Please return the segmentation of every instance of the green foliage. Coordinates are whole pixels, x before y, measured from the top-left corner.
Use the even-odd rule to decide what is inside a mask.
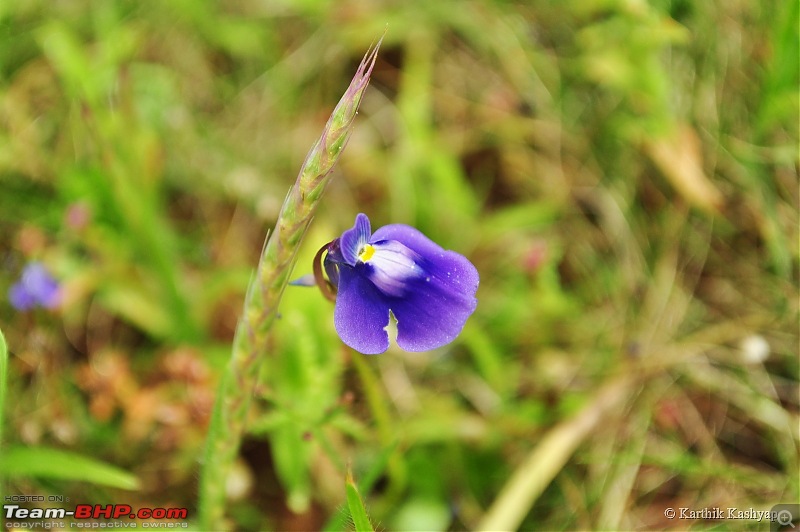
[[[127,490],[137,490],[140,486],[138,479],[129,473],[111,465],[74,453],[39,447],[22,447],[16,446],[4,449],[0,464],[0,475],[5,479],[35,477],[89,482],[100,485],[114,487]]]
[[[285,300],[280,330],[276,334],[280,347],[276,352],[274,361],[262,371],[261,382],[270,389],[263,397],[269,406],[270,415],[253,425],[252,432],[269,436],[276,472],[287,492],[287,503],[292,510],[301,513],[307,510],[311,502],[311,475],[315,453],[320,451],[330,453],[329,458],[335,462],[341,459],[334,450],[325,447],[327,434],[333,424],[350,421],[346,413],[336,404],[341,392],[342,363],[337,351],[327,347],[334,344],[336,336],[331,327],[316,325],[330,323],[326,318],[331,308],[320,304],[315,294],[291,288]]]
[[[355,531],[360,532],[366,531],[370,532],[374,530],[369,518],[363,501],[349,469],[346,480],[346,498],[348,507]]]
[[[39,447],[23,447],[6,445],[3,438],[5,404],[7,391],[8,349],[2,331],[0,330],[0,483],[0,488],[10,479],[33,477],[91,482],[96,484],[130,490],[138,490],[140,485],[137,478],[126,471],[93,459],[74,453]],[[0,495],[5,491],[0,489]]]

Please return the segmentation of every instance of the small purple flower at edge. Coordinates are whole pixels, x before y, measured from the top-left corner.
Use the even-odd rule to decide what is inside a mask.
[[[321,250],[315,262],[315,273],[321,288],[330,295],[336,292],[334,318],[336,331],[345,344],[364,354],[377,354],[385,352],[390,344],[386,329],[392,312],[397,321],[397,344],[407,351],[426,351],[448,344],[456,338],[477,305],[476,293],[479,282],[478,272],[471,262],[458,253],[445,250],[414,228],[401,224],[386,225],[372,234],[369,218],[364,214],[358,214],[354,226]],[[321,272],[318,261],[323,251],[328,251],[323,262],[329,281],[320,280]]]
[[[57,306],[60,300],[60,288],[57,282],[44,267],[41,263],[31,262],[24,268],[20,281],[11,286],[8,296],[10,303],[18,310],[23,311],[39,306],[47,308],[53,308]]]

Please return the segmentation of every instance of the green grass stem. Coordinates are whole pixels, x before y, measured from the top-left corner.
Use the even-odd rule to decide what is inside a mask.
[[[199,525],[204,530],[218,530],[224,526],[225,482],[232,464],[235,459],[244,430],[251,397],[258,378],[261,363],[267,356],[266,349],[268,332],[275,319],[279,302],[286,286],[299,249],[333,169],[353,129],[353,122],[363,95],[367,87],[381,41],[377,42],[365,55],[352,82],[331,115],[319,139],[309,152],[296,181],[285,199],[274,230],[267,238],[256,272],[249,285],[242,315],[238,322],[230,360],[220,384],[209,430],[202,468],[199,498]]]

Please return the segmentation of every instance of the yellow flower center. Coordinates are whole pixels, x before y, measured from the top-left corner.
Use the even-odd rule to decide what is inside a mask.
[[[366,244],[360,251],[358,255],[358,259],[363,262],[369,261],[375,253],[375,249],[372,245]]]

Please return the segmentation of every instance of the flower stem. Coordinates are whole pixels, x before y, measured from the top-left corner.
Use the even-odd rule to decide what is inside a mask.
[[[320,137],[308,153],[297,179],[285,199],[273,232],[267,237],[257,270],[249,285],[242,314],[238,322],[229,363],[221,380],[210,424],[202,467],[199,496],[199,527],[204,530],[218,530],[224,527],[225,485],[230,468],[236,457],[244,430],[251,397],[256,386],[261,364],[265,357],[269,330],[277,314],[277,307],[290,276],[302,240],[305,235],[335,164],[343,150],[352,131],[354,119],[375,63],[382,39],[367,51],[351,83],[330,117]]]

